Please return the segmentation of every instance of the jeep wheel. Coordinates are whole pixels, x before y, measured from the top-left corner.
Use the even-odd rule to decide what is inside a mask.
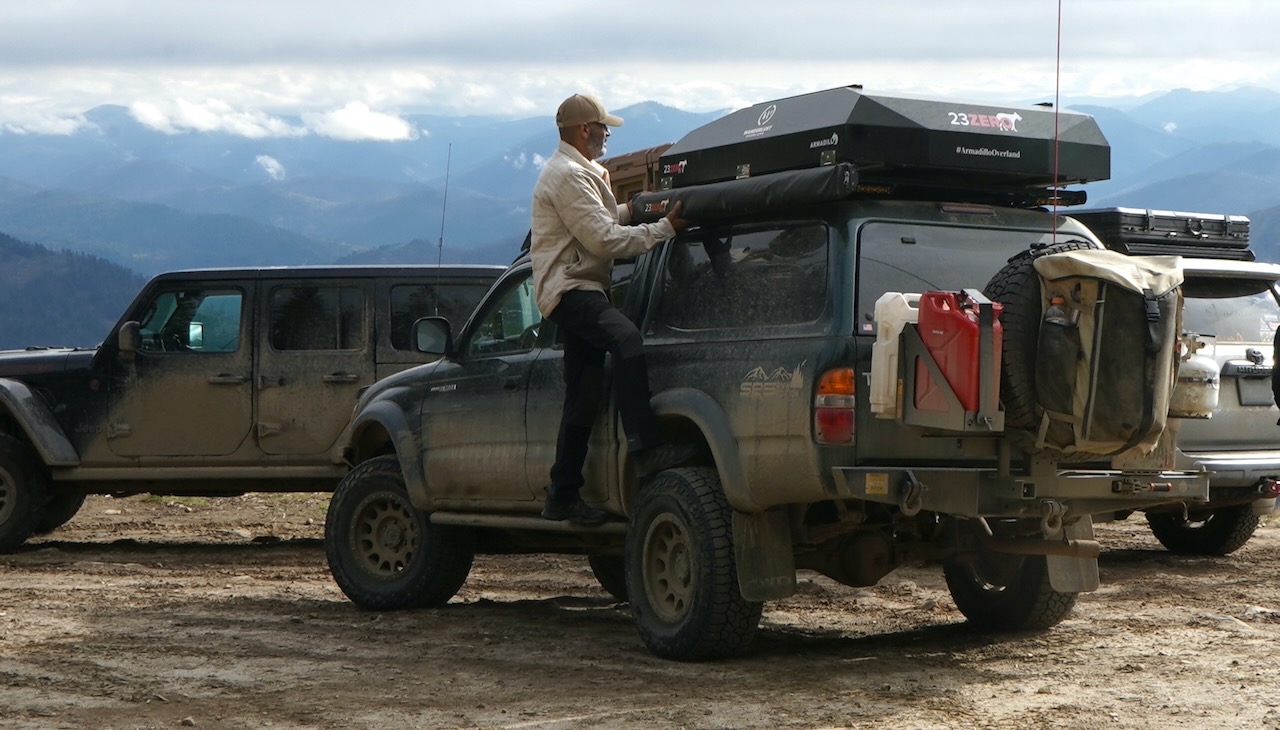
[[[953,559],[944,563],[944,577],[954,602],[966,619],[977,628],[991,631],[1000,630],[1011,631],[1048,628],[1055,625],[1068,615],[1075,603],[1078,594],[1057,592],[1050,585],[1046,561],[1043,556],[1018,556],[985,552],[971,559]]]
[[[465,529],[430,524],[427,514],[411,505],[396,456],[381,456],[359,465],[342,480],[333,495],[326,516],[325,545],[330,572],[343,592],[356,604],[366,609],[389,610],[443,605],[461,588],[470,570],[474,554],[472,533]]]
[[[34,533],[40,535],[47,534],[57,529],[72,519],[78,512],[86,500],[86,495],[83,490],[72,487],[52,487],[49,491],[48,497],[42,513],[37,522]]]
[[[28,447],[24,444],[6,435],[0,435],[0,553],[12,552],[32,534],[38,522],[46,501],[46,489],[43,475]]]
[[[634,621],[645,645],[657,656],[686,662],[730,656],[747,647],[757,629],[764,604],[745,600],[739,590],[732,540],[731,512],[714,468],[680,468],[660,472],[639,495],[626,540],[626,580]]]
[[[620,602],[627,602],[628,598],[624,559],[621,555],[598,554],[589,555],[589,564],[595,577],[603,589]]]
[[[1147,514],[1148,524],[1157,540],[1171,552],[1182,554],[1210,556],[1223,556],[1238,550],[1250,539],[1260,522],[1260,516],[1255,514],[1251,504],[1242,504],[1205,511],[1191,512],[1185,517],[1180,513],[1160,512]]]

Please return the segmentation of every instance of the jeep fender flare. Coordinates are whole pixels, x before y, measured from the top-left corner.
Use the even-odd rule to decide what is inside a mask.
[[[749,513],[760,512],[764,509],[753,499],[747,477],[742,465],[741,456],[726,415],[718,404],[707,393],[691,388],[676,388],[659,393],[651,399],[653,410],[660,419],[674,417],[682,418],[694,424],[701,432],[710,450],[729,504],[735,511]]]
[[[76,467],[80,462],[78,454],[45,401],[34,393],[26,384],[16,380],[0,378],[0,405],[14,419],[45,465],[59,467]]]
[[[431,503],[420,456],[422,452],[419,436],[414,432],[404,411],[394,402],[384,400],[371,403],[360,411],[349,426],[349,437],[345,441],[348,455],[357,456],[363,461],[379,454],[364,453],[359,447],[363,439],[363,434],[371,428],[378,428],[387,434],[399,464],[411,502],[419,508],[424,508]]]

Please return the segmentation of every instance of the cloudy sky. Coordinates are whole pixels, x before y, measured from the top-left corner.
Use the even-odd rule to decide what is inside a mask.
[[[734,108],[772,98],[854,83],[878,92],[1011,103],[1070,98],[1128,96],[1180,88],[1207,90],[1252,85],[1280,90],[1280,2],[1271,0],[1060,0],[799,0],[687,0],[671,3],[533,0],[0,0],[0,133],[68,133],[84,123],[81,113],[103,103],[125,106],[141,121],[162,130],[226,130],[252,136],[319,134],[342,138],[403,139],[425,133],[404,120],[410,114],[549,116],[563,97],[580,89],[597,93],[613,108],[650,99],[694,112]]]

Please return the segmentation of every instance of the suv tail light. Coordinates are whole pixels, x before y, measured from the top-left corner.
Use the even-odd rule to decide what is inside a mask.
[[[856,409],[855,386],[855,374],[853,368],[840,368],[825,372],[819,379],[814,400],[814,427],[815,439],[819,444],[846,445],[854,443],[854,433]]]

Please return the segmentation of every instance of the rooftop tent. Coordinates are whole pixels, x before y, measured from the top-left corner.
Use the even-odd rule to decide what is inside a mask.
[[[955,102],[866,95],[857,87],[843,87],[762,103],[736,111],[690,132],[661,155],[660,186],[668,189],[850,162],[857,171],[858,185],[1000,190],[1052,187],[1108,179],[1110,172],[1109,146],[1092,116],[1040,107],[992,106]],[[1055,175],[1054,134],[1059,141]]]

